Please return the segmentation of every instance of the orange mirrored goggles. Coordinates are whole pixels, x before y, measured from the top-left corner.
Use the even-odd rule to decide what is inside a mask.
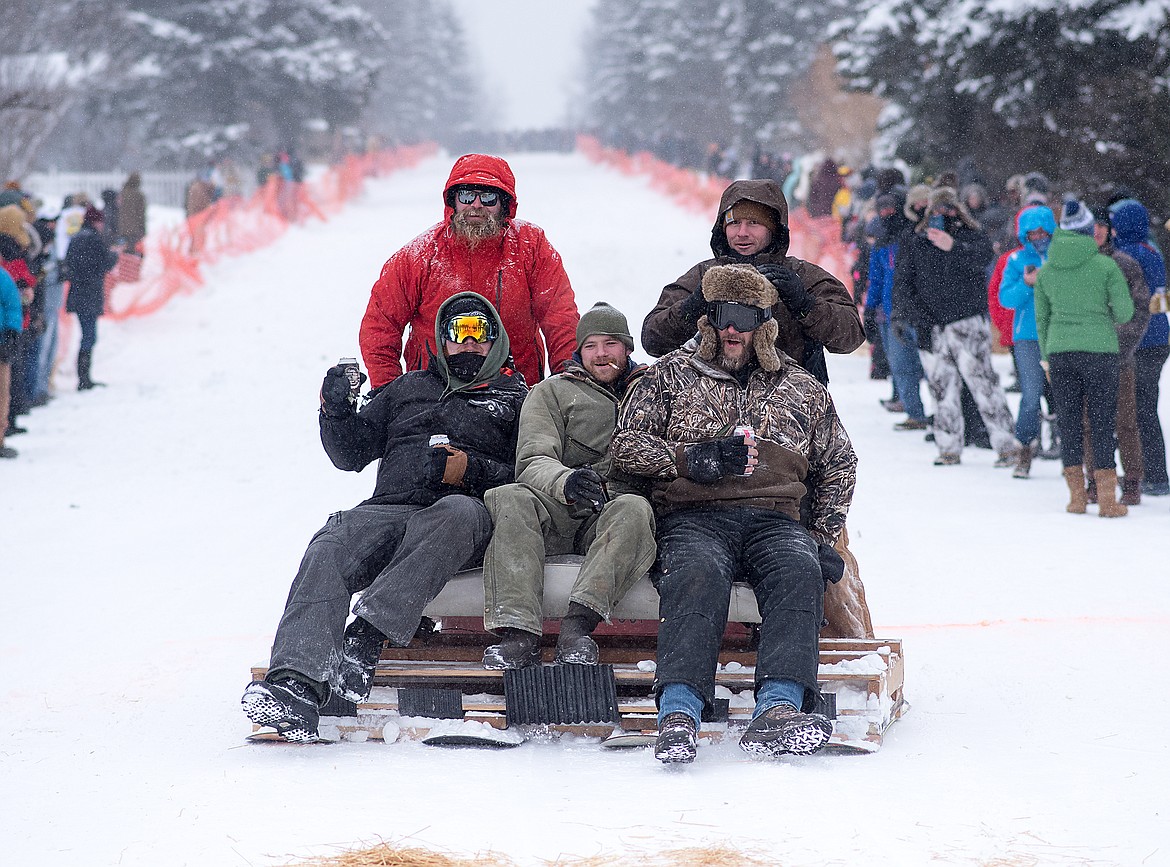
[[[495,340],[498,334],[495,322],[484,314],[476,313],[454,315],[448,319],[445,328],[445,335],[447,340],[457,343],[463,343],[467,338],[471,338],[478,343],[484,343]]]

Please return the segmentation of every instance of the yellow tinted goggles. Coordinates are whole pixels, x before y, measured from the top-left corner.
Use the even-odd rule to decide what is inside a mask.
[[[483,343],[495,340],[497,336],[496,324],[485,315],[476,313],[456,315],[447,320],[445,331],[446,339],[456,343],[463,343],[467,338],[471,338],[478,343]]]

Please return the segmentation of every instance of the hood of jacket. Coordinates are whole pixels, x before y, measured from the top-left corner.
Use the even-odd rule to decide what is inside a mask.
[[[510,344],[508,336],[498,313],[490,301],[477,293],[469,292],[461,292],[448,299],[440,306],[436,315],[434,332],[437,350],[433,362],[446,384],[446,391],[453,392],[471,389],[495,380],[503,368],[510,367]],[[442,333],[442,327],[447,309],[458,299],[472,298],[481,303],[495,322],[498,335],[487,355],[479,371],[471,382],[465,382],[454,375],[447,362],[447,357],[444,351],[445,339]]]
[[[1043,229],[1051,236],[1055,232],[1057,225],[1053,211],[1046,206],[1032,206],[1022,210],[1017,217],[1017,237],[1021,245],[1028,244],[1027,234],[1036,229]]]
[[[481,154],[465,154],[455,161],[443,190],[444,221],[448,222],[454,214],[454,208],[448,204],[448,196],[452,188],[461,185],[489,186],[500,190],[508,196],[508,207],[506,218],[510,220],[516,217],[517,207],[514,175],[508,163],[498,156]]]
[[[1132,199],[1119,201],[1109,209],[1111,224],[1116,234],[1116,239],[1120,244],[1129,245],[1141,243],[1147,240],[1149,233],[1149,212],[1140,202]]]
[[[1091,257],[1101,254],[1094,237],[1063,229],[1056,228],[1048,252],[1048,259],[1045,267],[1050,267],[1056,270],[1070,270],[1082,267]]]
[[[726,211],[741,200],[751,201],[775,211],[778,228],[768,246],[759,253],[775,254],[782,257],[787,255],[790,239],[788,224],[788,206],[780,185],[771,179],[736,180],[728,186],[722,195],[712,231],[711,248],[716,258],[729,257],[739,260],[744,259],[730,245],[727,241],[722,218]]]

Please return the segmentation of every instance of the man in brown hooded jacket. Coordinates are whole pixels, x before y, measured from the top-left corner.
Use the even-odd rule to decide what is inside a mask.
[[[789,244],[788,207],[780,186],[773,180],[736,180],[723,192],[710,243],[714,258],[700,262],[662,290],[659,301],[643,322],[642,343],[648,353],[659,357],[680,347],[695,334],[698,319],[706,312],[699,286],[706,271],[718,265],[741,263],[755,267],[775,285],[779,299],[771,309],[777,328],[776,346],[825,384],[828,380],[822,349],[841,354],[850,353],[864,342],[863,328],[856,303],[846,288],[836,277],[814,264],[787,255]]]

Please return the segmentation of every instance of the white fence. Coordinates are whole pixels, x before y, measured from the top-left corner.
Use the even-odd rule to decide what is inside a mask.
[[[96,204],[101,204],[100,191],[109,188],[119,192],[127,177],[129,172],[69,172],[52,171],[28,174],[22,183],[23,188],[38,198],[42,199],[46,208],[52,210],[60,207],[64,196],[85,191]],[[179,207],[184,207],[186,188],[196,176],[196,170],[164,172],[142,172],[142,190],[149,204]]]

